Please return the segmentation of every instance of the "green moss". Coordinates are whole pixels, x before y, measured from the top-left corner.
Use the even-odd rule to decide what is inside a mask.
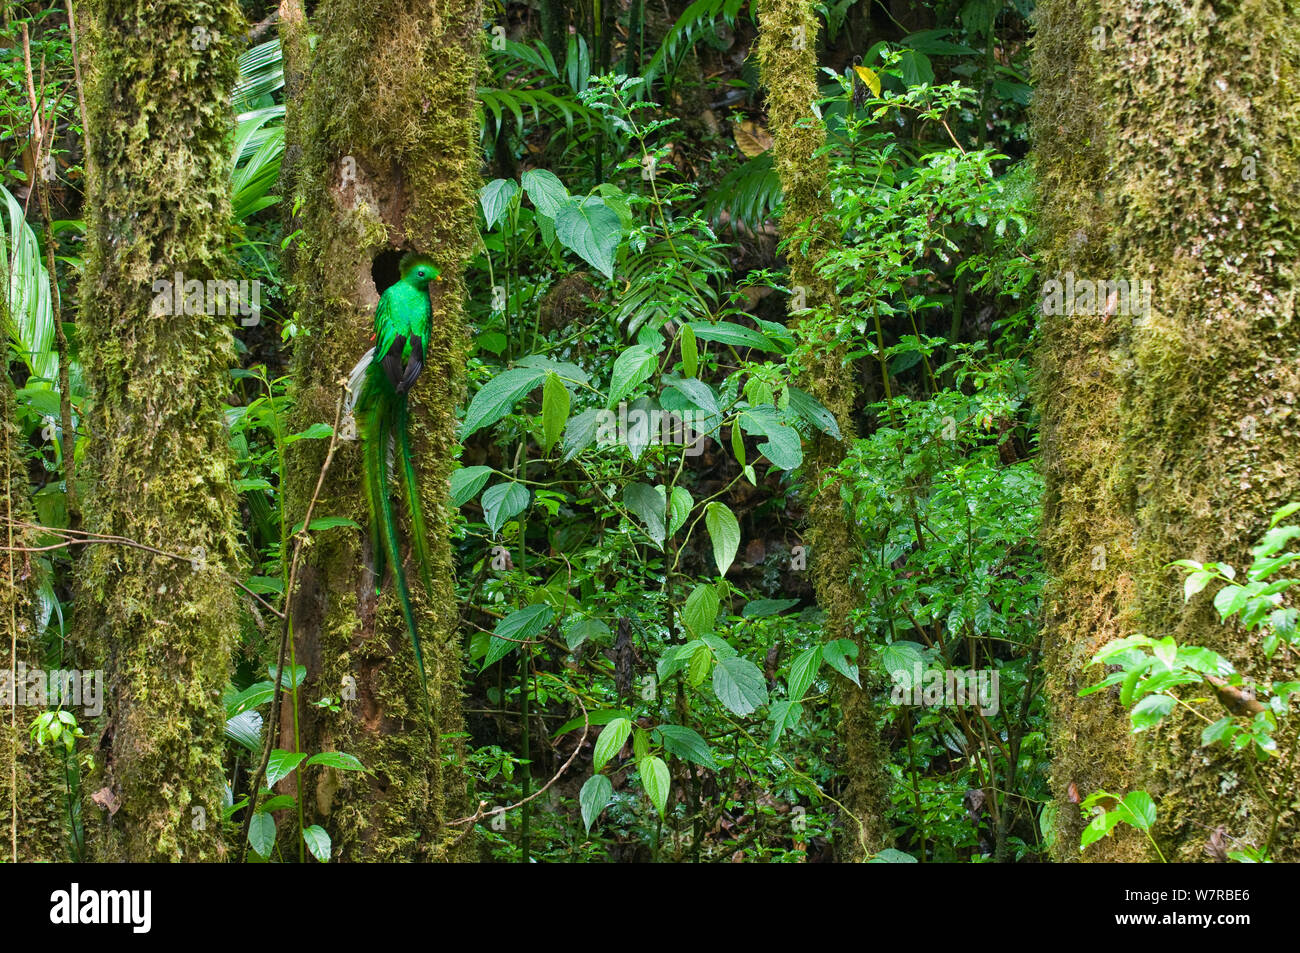
[[[390,586],[376,603],[370,578],[370,557],[361,532],[324,534],[311,546],[295,610],[298,661],[308,667],[306,697],[339,693],[346,680],[357,693],[338,713],[302,712],[304,750],[342,750],[357,755],[372,774],[335,777],[309,771],[309,813],[330,832],[341,860],[438,860],[462,856],[471,844],[445,847],[460,831],[446,829],[446,819],[469,814],[463,775],[443,762],[452,751],[437,736],[461,731],[459,621],[452,574],[448,477],[456,442],[454,409],[462,397],[466,342],[463,271],[474,240],[478,170],[476,85],[481,63],[481,4],[431,7],[416,2],[347,0],[324,8],[301,99],[290,104],[289,123],[301,148],[293,160],[304,241],[296,253],[297,311],[307,336],[299,339],[293,358],[297,424],[333,419],[340,381],[368,346],[377,294],[370,272],[373,258],[386,249],[415,248],[432,255],[445,279],[433,286],[434,330],[421,379],[412,392],[412,435],[430,544],[435,594],[413,590],[424,646],[434,724],[429,726],[409,641]],[[318,503],[319,511],[367,522],[358,444],[339,451]],[[325,448],[301,442],[290,459],[289,504],[300,520],[319,473]]]
[[[221,841],[223,688],[236,629],[236,598],[218,568],[234,569],[238,561],[231,459],[220,406],[233,356],[228,316],[151,315],[152,283],[180,271],[188,278],[224,278],[231,270],[223,255],[229,226],[229,97],[240,18],[237,3],[220,0],[136,2],[101,0],[93,4],[87,106],[91,137],[87,266],[81,287],[82,352],[94,396],[86,528],[182,555],[201,548],[207,568],[130,547],[103,545],[89,548],[79,570],[78,624],[85,648],[103,658],[109,684],[105,733],[87,794],[106,786],[121,805],[112,816],[89,800],[84,810],[91,853],[100,860],[215,860],[225,856]]]
[[[1069,3],[1047,0],[1036,11],[1034,131],[1043,209],[1044,275],[1150,279],[1155,293],[1149,321],[1093,316],[1043,318],[1039,395],[1044,417],[1042,441],[1047,488],[1043,537],[1052,583],[1047,600],[1044,647],[1054,719],[1054,784],[1061,806],[1060,857],[1075,854],[1080,820],[1065,792],[1144,787],[1158,798],[1162,848],[1170,859],[1197,860],[1209,831],[1222,824],[1231,835],[1260,845],[1269,810],[1243,784],[1227,799],[1220,792],[1236,761],[1199,748],[1199,725],[1184,717],[1136,748],[1127,732],[1126,714],[1108,692],[1077,700],[1076,691],[1096,678],[1085,662],[1100,643],[1138,631],[1216,648],[1254,678],[1266,677],[1257,647],[1216,623],[1207,594],[1184,608],[1177,573],[1162,567],[1177,557],[1226,559],[1239,567],[1273,507],[1300,492],[1294,460],[1300,432],[1291,407],[1300,388],[1300,324],[1296,320],[1297,205],[1298,25],[1295,2],[1254,2],[1227,8],[1172,3]],[[1088,859],[1139,859],[1147,852],[1135,836],[1089,847]],[[1264,783],[1285,791],[1295,763],[1275,766]],[[1283,817],[1278,843],[1297,843],[1295,813]],[[1098,547],[1105,547],[1106,567],[1094,570]]]
[[[802,0],[776,0],[763,4],[759,48],[761,75],[768,92],[767,107],[774,143],[774,163],[782,183],[784,208],[782,231],[786,238],[802,233],[805,237],[787,248],[791,287],[805,289],[806,303],[811,309],[832,313],[839,307],[831,284],[814,270],[838,237],[829,220],[828,161],[818,152],[825,144],[825,128],[812,109],[819,96],[815,50],[819,21],[814,6]],[[855,635],[849,614],[859,605],[850,562],[837,556],[858,548],[835,487],[821,489],[825,477],[843,460],[843,443],[818,434],[809,457],[808,477],[815,490],[808,495],[809,546],[815,593],[826,616],[825,639],[850,638],[859,645],[859,667],[862,672],[873,672],[870,645]],[[860,859],[889,845],[889,835],[884,813],[888,800],[883,753],[870,683],[861,688],[844,679],[838,679],[843,715],[841,734],[846,753],[844,802],[850,811],[839,853],[850,859]],[[819,340],[802,382],[835,415],[847,443],[855,438],[851,423],[858,393],[843,349]]]

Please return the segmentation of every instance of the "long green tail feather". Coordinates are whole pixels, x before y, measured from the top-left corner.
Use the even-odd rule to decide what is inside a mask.
[[[388,475],[388,458],[395,427],[398,432],[399,456],[403,456],[402,481],[407,487],[408,503],[413,499],[414,471],[410,458],[409,439],[405,433],[407,418],[405,395],[398,396],[378,364],[373,364],[367,373],[358,407],[358,415],[364,425],[363,471],[370,516],[377,595],[381,589],[386,561],[391,563],[400,603],[416,659],[422,687],[427,697],[426,677],[419,637],[398,541],[397,526],[390,493]],[[411,516],[415,552],[426,589],[431,589],[425,556],[424,521],[417,507],[412,507]]]
[[[420,502],[419,488],[413,463],[408,424],[409,418],[406,396],[402,395],[398,400],[396,426],[403,480],[405,485],[411,528],[412,544],[426,594],[432,598],[434,594],[430,571],[430,561],[425,523]]]

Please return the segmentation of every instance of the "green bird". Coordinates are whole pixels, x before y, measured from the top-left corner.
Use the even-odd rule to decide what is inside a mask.
[[[400,262],[401,279],[383,292],[376,309],[374,330],[375,346],[364,355],[353,371],[350,389],[355,401],[355,415],[363,441],[363,474],[368,504],[377,597],[381,591],[387,562],[391,564],[403,614],[419,668],[422,687],[427,689],[420,642],[400,551],[396,519],[390,493],[390,458],[404,487],[410,526],[411,544],[425,590],[432,596],[427,540],[408,432],[408,393],[421,372],[432,327],[428,285],[441,277],[433,262],[424,256],[409,252]]]

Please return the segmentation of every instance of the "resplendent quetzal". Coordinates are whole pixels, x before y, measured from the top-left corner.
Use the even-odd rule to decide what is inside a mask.
[[[407,500],[412,549],[426,592],[432,595],[427,542],[408,430],[408,393],[422,370],[431,331],[431,309],[427,291],[430,281],[440,280],[439,271],[428,257],[409,252],[400,262],[401,279],[384,291],[375,311],[375,343],[352,371],[351,390],[356,400],[355,413],[363,443],[363,474],[368,504],[377,596],[381,591],[386,563],[391,563],[401,607],[414,649],[422,686],[426,681],[420,643],[399,547],[397,526],[390,493],[390,458],[392,454]]]

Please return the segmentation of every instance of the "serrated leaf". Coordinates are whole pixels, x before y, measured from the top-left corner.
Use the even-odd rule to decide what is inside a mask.
[[[543,169],[531,169],[524,172],[521,177],[521,183],[524,191],[538,212],[548,218],[554,219],[571,198],[568,191],[555,174]]]
[[[494,537],[506,522],[523,511],[528,506],[530,499],[529,491],[520,484],[512,482],[496,484],[483,492],[482,503],[485,521],[490,531]]]
[[[703,737],[689,727],[665,724],[658,726],[657,731],[662,736],[664,749],[675,756],[715,771],[719,770],[709,746]]]
[[[507,212],[511,202],[519,190],[518,184],[510,179],[495,179],[482,187],[479,194],[480,202],[485,217],[487,230],[491,231]]]
[[[549,453],[550,449],[560,438],[568,418],[571,400],[567,387],[555,373],[548,373],[543,388],[543,435],[542,453]]]
[[[589,197],[584,199],[572,198],[559,211],[555,218],[556,235],[562,244],[608,278],[613,278],[615,253],[622,238],[622,226],[617,214],[597,198]]]
[[[680,339],[679,343],[682,357],[683,373],[686,378],[694,378],[698,371],[698,345],[694,330],[688,324],[682,326]]]
[[[452,506],[458,508],[471,499],[480,491],[492,474],[492,468],[485,466],[471,466],[454,471],[450,478],[451,500]]]
[[[657,368],[657,357],[646,345],[636,344],[627,348],[615,361],[611,374],[610,392],[607,407],[612,409],[640,384],[651,376]]]
[[[734,713],[741,716],[748,715],[767,702],[767,691],[762,672],[752,662],[737,656],[719,659],[714,669],[713,678],[714,693],[722,704]]]
[[[788,699],[793,702],[800,701],[814,680],[822,663],[821,646],[815,646],[802,652],[792,663],[787,688]]]
[[[471,401],[459,433],[459,438],[462,442],[479,429],[497,422],[511,412],[518,401],[541,383],[547,374],[540,368],[521,367],[504,371],[489,380],[475,395]]]
[[[683,611],[683,619],[687,628],[696,638],[713,631],[720,605],[718,593],[712,585],[702,584],[695,587],[687,599]]]
[[[711,539],[715,563],[721,576],[725,577],[727,571],[733,562],[740,543],[740,530],[735,516],[726,505],[716,501],[708,504],[705,514],[705,523]]]

